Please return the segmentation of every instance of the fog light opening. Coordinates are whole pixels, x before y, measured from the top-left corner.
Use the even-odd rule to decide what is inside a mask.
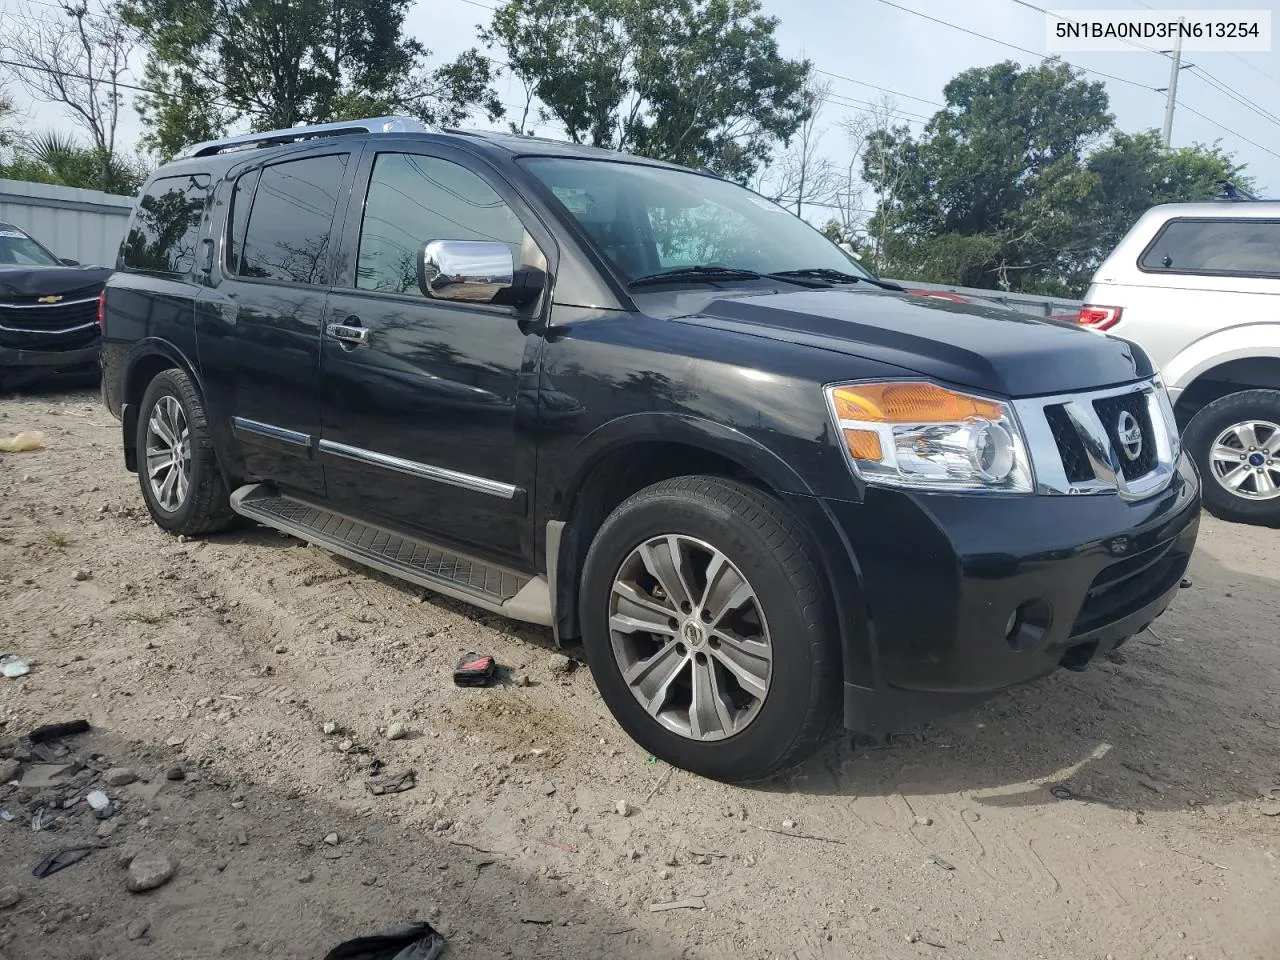
[[[1052,623],[1052,607],[1047,601],[1039,598],[1022,603],[1011,615],[1006,626],[1006,640],[1013,651],[1026,652],[1039,648],[1047,641]]]

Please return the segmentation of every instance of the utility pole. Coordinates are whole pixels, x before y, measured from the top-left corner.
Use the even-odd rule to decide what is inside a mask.
[[[1180,31],[1175,40],[1174,50],[1172,54],[1171,71],[1167,97],[1162,139],[1163,145],[1166,149],[1170,148],[1173,121],[1176,102],[1178,79],[1181,67],[1181,57],[1182,39]]]

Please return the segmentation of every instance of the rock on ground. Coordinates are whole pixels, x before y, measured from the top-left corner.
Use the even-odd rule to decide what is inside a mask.
[[[120,787],[128,785],[137,781],[138,775],[131,768],[118,767],[107,770],[103,777],[104,781],[108,786],[115,787]]]
[[[127,888],[130,892],[138,893],[153,890],[167,883],[175,874],[176,864],[165,856],[137,855],[130,861]]]

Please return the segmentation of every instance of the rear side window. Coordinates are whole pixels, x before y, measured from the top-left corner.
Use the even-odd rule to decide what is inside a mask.
[[[233,193],[227,247],[227,267],[233,273],[241,272],[245,234],[249,215],[259,177],[259,171],[253,170],[237,179]]]
[[[1183,219],[1169,221],[1142,255],[1140,265],[1143,270],[1153,272],[1262,276],[1280,276],[1280,220],[1234,219]]]
[[[125,268],[144,271],[187,275],[194,267],[201,223],[209,196],[211,180],[206,174],[156,179],[150,184],[138,204],[123,249],[122,263]]]
[[[315,285],[328,285],[330,232],[348,159],[347,155],[328,155],[275,164],[261,171],[246,225],[242,250],[239,254],[239,273],[245,277]],[[244,199],[238,195],[232,205]]]

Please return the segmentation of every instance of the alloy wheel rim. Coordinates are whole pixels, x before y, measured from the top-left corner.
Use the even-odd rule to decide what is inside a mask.
[[[1246,500],[1263,501],[1280,497],[1280,425],[1269,421],[1250,420],[1231,425],[1221,432],[1211,447],[1209,459],[1216,482],[1231,494]]]
[[[177,398],[167,395],[161,397],[154,406],[147,426],[146,457],[149,482],[153,496],[160,507],[170,513],[176,512],[185,501],[189,487],[191,471],[191,443],[189,427],[185,412]]]
[[[650,716],[671,732],[695,741],[720,741],[740,733],[757,717],[770,689],[773,661],[772,644],[762,605],[748,580],[720,550],[703,541],[676,533],[649,537],[626,557],[614,578],[609,607],[611,645],[615,660],[631,693]]]

